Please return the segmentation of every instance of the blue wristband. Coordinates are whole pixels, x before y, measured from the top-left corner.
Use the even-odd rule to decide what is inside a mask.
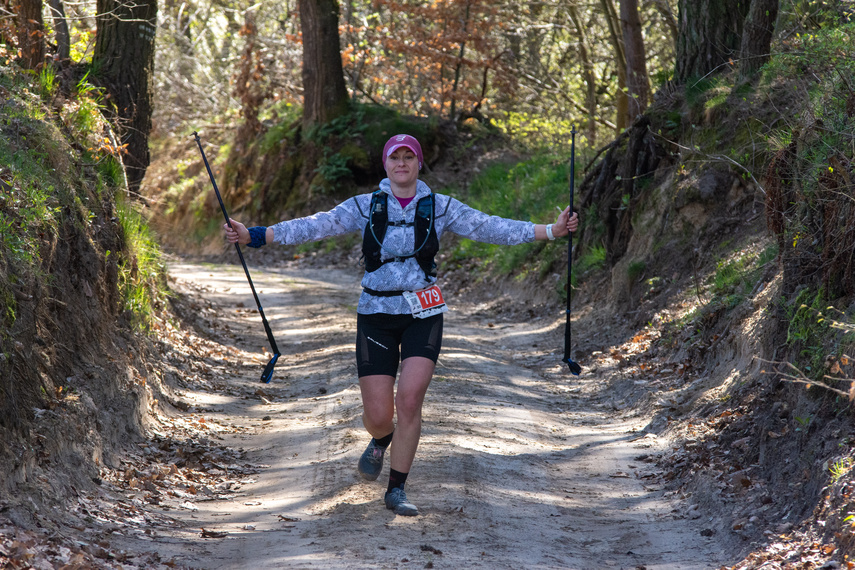
[[[250,235],[251,241],[247,246],[254,248],[258,248],[266,244],[266,236],[267,226],[257,226],[248,228],[248,231]]]

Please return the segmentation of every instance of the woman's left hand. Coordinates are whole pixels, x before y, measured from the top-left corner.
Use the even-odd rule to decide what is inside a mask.
[[[562,237],[567,235],[571,232],[575,232],[578,227],[578,214],[574,212],[571,217],[570,208],[569,206],[560,213],[552,227],[552,232],[555,237]]]

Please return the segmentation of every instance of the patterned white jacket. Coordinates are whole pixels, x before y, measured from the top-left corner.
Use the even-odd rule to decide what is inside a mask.
[[[439,239],[445,230],[476,241],[504,245],[514,245],[535,241],[534,223],[491,216],[468,206],[456,199],[442,194],[435,194],[435,230]],[[368,193],[355,196],[346,200],[329,211],[281,222],[273,226],[275,243],[294,245],[353,232],[364,232],[368,221],[372,194]],[[361,286],[377,291],[420,290],[436,282],[436,278],[427,278],[414,257],[400,262],[386,263],[373,272],[365,272]],[[382,247],[381,259],[411,254],[415,248],[413,226],[394,226],[389,223]],[[363,291],[357,309],[359,314],[409,314],[411,308],[401,295],[387,297],[375,296]],[[423,181],[418,180],[416,197],[403,209],[397,199],[388,199],[388,220],[414,222],[416,204],[419,199],[430,194],[431,190]],[[385,179],[380,182],[380,189],[393,197],[389,180]]]

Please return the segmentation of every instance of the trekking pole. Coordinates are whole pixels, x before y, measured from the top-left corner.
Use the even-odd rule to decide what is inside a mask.
[[[261,376],[261,382],[267,383],[271,382],[273,370],[277,360],[281,355],[276,344],[272,331],[264,313],[263,309],[251,278],[239,244],[235,242],[235,247],[247,278],[267,335],[270,346],[273,352],[273,356],[267,364],[264,369]],[[216,183],[210,166],[204,153],[198,133],[194,131],[193,135],[198,146],[222,211],[227,224],[232,228],[230,220]]]
[[[565,342],[563,361],[567,363],[572,374],[577,375],[581,374],[581,366],[572,360],[571,355],[571,295],[572,273],[572,232],[568,234],[568,263],[566,307]],[[574,125],[571,131],[571,152],[570,175],[570,214],[572,217],[573,211],[573,200],[575,180],[575,138],[576,130]]]

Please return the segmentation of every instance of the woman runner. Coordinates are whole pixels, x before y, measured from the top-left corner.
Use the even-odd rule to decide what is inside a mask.
[[[224,226],[227,240],[256,248],[270,242],[293,245],[353,232],[362,232],[366,269],[357,310],[356,359],[363,406],[363,424],[372,438],[356,467],[363,479],[375,481],[381,473],[386,449],[390,449],[390,477],[384,498],[386,508],[406,517],[418,515],[418,508],[408,501],[404,488],[420,438],[423,403],[441,347],[444,312],[448,309],[436,284],[436,266],[433,261],[441,235],[447,231],[477,241],[510,246],[537,240],[553,240],[577,229],[579,219],[565,207],[554,224],[545,225],[490,216],[445,195],[435,193],[418,177],[424,161],[420,143],[411,135],[395,135],[385,145],[382,157],[387,175],[376,192],[352,197],[329,211],[282,222],[272,226],[248,228],[234,220]],[[397,391],[394,384],[400,363]]]

